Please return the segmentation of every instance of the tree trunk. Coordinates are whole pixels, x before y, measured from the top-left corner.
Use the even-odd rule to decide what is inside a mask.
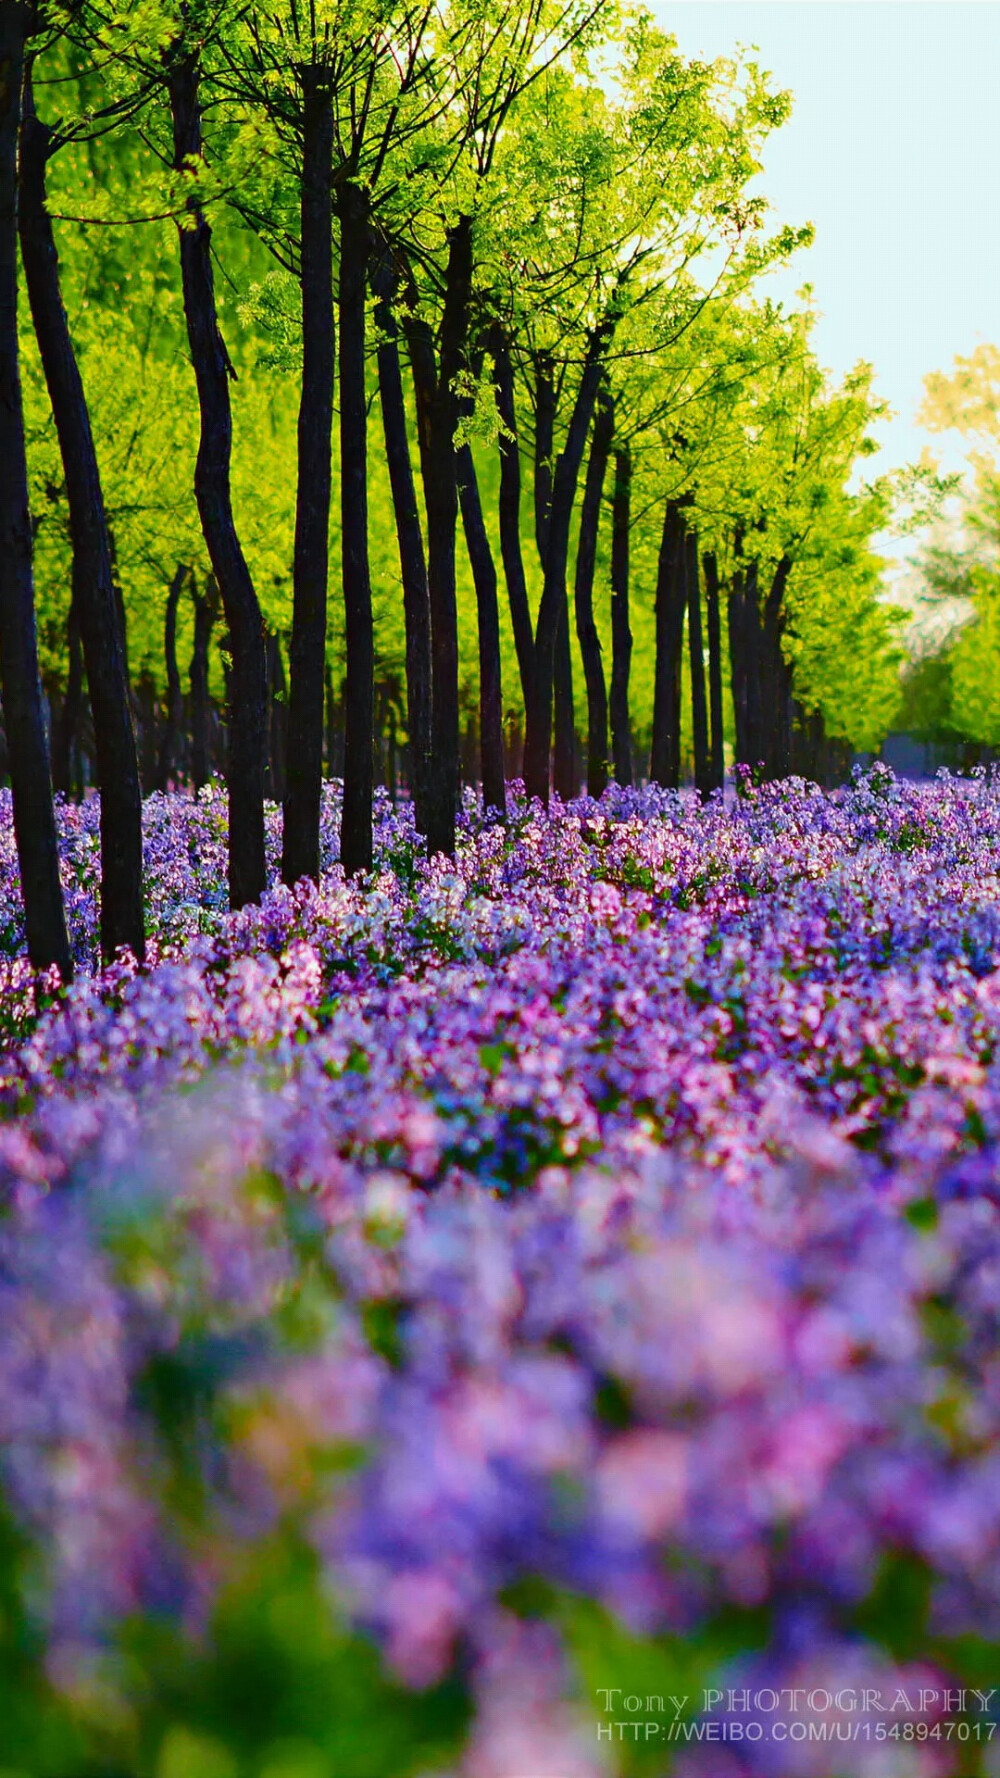
[[[370,233],[368,194],[360,185],[346,184],[341,191],[338,208],[340,223],[340,404],[342,551],[346,651],[344,781],[340,845],[342,866],[348,877],[371,868],[373,855],[374,637],[368,547],[367,483],[367,408],[365,378],[365,310]]]
[[[332,668],[328,664],[325,668],[325,710],[326,732],[326,768],[328,777],[332,778],[340,776],[340,714],[335,692]]]
[[[695,787],[702,802],[708,801],[712,788],[709,751],[708,715],[706,696],[697,532],[692,528],[687,531],[685,543],[685,561],[690,669],[692,692],[692,719]]]
[[[568,604],[568,595],[563,581],[563,607],[557,621],[553,669],[554,715],[553,781],[556,792],[563,801],[571,800],[577,789],[575,726]],[[553,459],[556,394],[552,360],[547,351],[535,354],[535,419],[534,508],[536,545],[544,575],[550,534],[550,518],[553,489]]]
[[[746,739],[747,761],[753,771],[758,772],[764,763],[763,702],[763,643],[759,595],[759,570],[756,560],[751,560],[747,565],[743,581],[743,642],[745,654],[746,688]]]
[[[75,797],[80,789],[74,769],[74,758],[82,713],[83,699],[83,661],[79,622],[75,607],[71,600],[67,621],[67,650],[68,660],[66,688],[57,722],[53,725],[52,744],[52,777],[54,789],[69,797]]]
[[[142,796],[125,664],[123,632],[115,591],[102,490],[86,399],[61,294],[59,264],[52,226],[46,207],[46,166],[53,149],[53,131],[34,114],[30,69],[26,75],[20,145],[19,232],[28,296],[65,474],[72,548],[73,599],[79,620],[94,728],[101,799],[101,947],[106,960],[112,959],[120,946],[128,947],[141,962],[145,952],[142,870]]]
[[[199,396],[201,430],[195,474],[195,491],[205,541],[223,605],[232,646],[232,693],[228,711],[229,875],[230,906],[235,909],[260,899],[266,887],[264,796],[267,725],[265,641],[262,615],[235,527],[231,495],[232,418],[228,379],[235,375],[219,331],[214,292],[210,227],[195,198],[188,198],[186,225],[178,229],[187,335]],[[198,54],[175,54],[170,65],[169,86],[173,126],[175,168],[203,159]]]
[[[282,880],[290,886],[305,876],[318,882],[320,870],[320,799],[322,782],[328,562],[335,357],[332,250],[333,101],[329,81],[323,72],[308,66],[302,70],[301,281],[303,364],[297,435],[297,488],[293,574],[293,614],[289,658],[289,691],[283,799]],[[342,252],[342,273],[352,289],[351,274],[346,271]],[[272,769],[272,794],[279,794]],[[357,251],[351,239],[347,252]]]
[[[25,43],[31,14],[21,0],[0,0],[0,466],[0,678],[13,802],[13,818],[24,908],[29,959],[38,970],[55,964],[68,982],[72,969],[60,880],[56,830],[37,651],[26,455],[18,347],[17,296],[17,163]]]
[[[455,847],[455,816],[459,790],[459,719],[457,615],[455,573],[455,550],[458,501],[455,434],[459,414],[456,380],[465,366],[465,351],[472,273],[472,230],[470,217],[461,216],[450,232],[437,381],[430,417],[428,471],[425,481],[428,521],[428,573],[432,629],[432,744],[429,782],[428,851],[453,856]]]
[[[550,513],[553,488],[553,461],[556,396],[552,359],[548,352],[539,352],[534,356],[535,391],[534,510],[535,538],[541,567],[544,573],[547,555]]]
[[[457,454],[457,471],[461,512],[476,595],[478,627],[480,692],[479,711],[481,780],[484,809],[491,810],[503,820],[506,815],[505,779],[504,772],[500,634],[496,568],[483,516],[475,467],[470,445],[464,442]]]
[[[762,690],[762,752],[766,777],[772,781],[787,776],[790,770],[791,734],[791,672],[782,650],[782,638],[785,626],[784,595],[791,568],[791,558],[783,555],[776,569],[765,601],[761,620]]]
[[[710,730],[709,782],[713,790],[722,789],[724,784],[724,747],[722,669],[718,570],[715,554],[711,551],[704,556],[703,565],[706,593]]]
[[[666,788],[678,788],[680,780],[683,633],[686,602],[685,529],[681,502],[672,499],[667,504],[659,554],[655,604],[656,645],[650,778],[656,783]]]
[[[603,369],[604,356],[613,332],[613,321],[608,319],[592,330],[564,446],[556,466],[548,515],[544,579],[533,654],[532,691],[528,702],[525,747],[525,785],[528,796],[540,799],[547,807],[549,788],[549,760],[552,726],[552,700],[555,654],[559,625],[566,602],[566,579],[570,526],[578,476]]]
[[[209,645],[215,617],[214,600],[207,595],[198,595],[192,580],[194,611],[194,641],[189,673],[191,704],[190,718],[191,734],[191,777],[196,797],[210,777],[209,738],[210,712],[208,680],[209,672]]]
[[[526,708],[530,692],[534,644],[534,636],[527,591],[520,530],[521,473],[515,402],[513,369],[508,342],[500,329],[495,327],[490,338],[496,378],[496,399],[501,428],[499,440],[500,478],[498,513],[501,550],[523,699]]]
[[[407,431],[396,318],[393,308],[397,279],[387,250],[372,263],[371,282],[376,298],[375,321],[379,336],[377,357],[380,400],[402,580],[406,645],[407,723],[409,735],[410,787],[417,831],[426,832],[426,804],[431,732],[431,626],[426,564]]]
[[[749,762],[747,699],[747,650],[746,639],[744,570],[737,566],[733,572],[729,587],[727,606],[727,616],[732,697],[734,716],[734,763],[738,766],[747,766]]]
[[[156,773],[156,786],[162,793],[168,789],[170,778],[176,767],[176,754],[182,718],[182,691],[176,649],[177,612],[181,593],[191,570],[185,565],[178,565],[168,592],[164,625],[164,652],[167,678],[166,717],[160,747]]]
[[[279,634],[269,633],[267,640],[268,697],[269,711],[269,766],[270,796],[277,802],[284,802],[288,786],[288,707],[286,678]],[[320,736],[322,749],[323,729],[321,724]]]
[[[568,592],[564,586],[563,606],[555,643],[553,686],[554,699],[553,788],[564,803],[575,797],[579,789],[568,599]]]
[[[629,555],[631,512],[631,453],[626,446],[614,452],[615,474],[612,530],[611,605],[612,661],[610,713],[615,780],[620,786],[629,787],[633,782],[633,772],[629,704],[629,684],[632,643],[629,615]]]
[[[605,389],[597,403],[582,504],[575,573],[575,610],[577,634],[585,673],[588,707],[587,791],[595,799],[602,795],[608,780],[608,699],[600,643],[593,613],[593,592],[602,495],[614,427],[614,400]]]

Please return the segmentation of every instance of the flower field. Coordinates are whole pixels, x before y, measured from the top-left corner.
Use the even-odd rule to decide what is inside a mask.
[[[465,809],[456,861],[424,861],[406,810],[380,806],[374,877],[348,885],[335,863],[336,795],[327,792],[325,880],[226,914],[224,798],[152,797],[145,808],[152,965],[96,969],[97,803],[61,809],[64,883],[80,973],[64,996],[35,983],[23,957],[9,797],[2,808],[0,1058],[0,1772],[15,1778],[705,1778],[911,1778],[1000,1773],[1000,1280],[1000,790],[979,777],[905,786],[877,767],[832,795],[795,780],[701,807],[686,793],[616,791],[543,815],[517,799],[506,830]]]

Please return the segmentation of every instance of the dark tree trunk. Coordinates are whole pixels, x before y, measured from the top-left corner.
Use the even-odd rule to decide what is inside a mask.
[[[326,773],[331,778],[340,776],[340,713],[335,693],[332,669],[328,664],[325,669]]]
[[[393,307],[397,281],[388,251],[376,257],[370,277],[376,298],[375,321],[379,336],[377,361],[381,410],[400,561],[406,643],[407,719],[409,738],[410,786],[418,832],[426,832],[426,802],[431,730],[431,626],[427,573],[408,438],[398,344],[397,322]]]
[[[762,753],[766,778],[774,780],[787,776],[791,768],[791,670],[784,657],[781,643],[785,625],[784,594],[791,568],[790,558],[783,555],[776,569],[764,604],[760,630],[761,673]]]
[[[747,761],[753,771],[759,771],[764,761],[763,706],[763,644],[759,594],[759,573],[757,561],[748,562],[743,580],[743,638],[746,678],[746,739]]]
[[[536,545],[543,573],[546,563],[553,484],[553,461],[556,396],[552,359],[548,353],[540,352],[534,357],[535,387],[534,515]]]
[[[520,529],[521,472],[514,390],[513,369],[508,342],[500,329],[495,328],[490,338],[496,378],[496,399],[501,428],[499,441],[500,477],[498,514],[501,551],[523,698],[526,707],[530,693],[534,640],[523,559]]]
[[[631,455],[627,446],[614,453],[615,472],[612,532],[611,600],[612,662],[610,709],[613,763],[616,782],[625,788],[633,784],[633,771],[629,703],[629,684],[632,644],[629,613],[629,555],[631,516]]]
[[[678,788],[680,780],[683,634],[686,600],[685,530],[681,502],[670,500],[666,509],[659,554],[655,604],[656,644],[650,777],[655,783],[668,788]]]
[[[141,780],[145,793],[149,794],[156,788],[158,763],[158,740],[160,724],[160,713],[157,689],[149,666],[141,672],[135,685],[132,703],[135,725]]]
[[[286,678],[279,634],[269,633],[267,641],[268,695],[269,703],[269,765],[270,795],[276,802],[285,800],[288,781],[288,707]],[[322,749],[323,729],[321,724],[320,736]]]
[[[709,551],[704,558],[703,565],[706,594],[710,731],[709,783],[713,790],[722,789],[724,784],[724,741],[721,639],[718,570],[715,554]]]
[[[608,699],[600,643],[593,613],[593,592],[602,495],[614,427],[614,406],[610,395],[605,389],[597,402],[582,503],[575,575],[575,610],[577,634],[585,673],[588,707],[587,789],[590,796],[600,798],[608,782]]]
[[[457,471],[462,519],[476,594],[478,627],[480,692],[479,711],[481,779],[484,807],[505,818],[506,808],[503,743],[503,718],[499,616],[496,569],[483,515],[471,445],[464,443],[457,452]]]
[[[229,382],[234,373],[219,330],[215,303],[210,227],[193,197],[179,237],[187,335],[199,396],[201,431],[195,474],[195,491],[204,537],[224,609],[232,648],[232,688],[228,713],[227,781],[229,797],[229,896],[234,909],[260,899],[266,887],[264,788],[267,734],[265,638],[261,611],[236,531],[231,500],[232,421]],[[169,81],[176,169],[203,159],[198,52],[173,55]]]
[[[613,331],[613,322],[606,321],[592,331],[564,445],[556,467],[548,513],[544,579],[533,654],[532,690],[527,709],[524,774],[527,794],[548,804],[554,665],[559,626],[566,603],[566,577],[570,527],[577,480],[603,369],[603,359]]]
[[[697,532],[692,528],[687,531],[685,543],[689,656],[692,693],[692,719],[695,787],[702,802],[708,801],[712,788],[709,747],[708,714],[706,695]]]
[[[52,748],[52,774],[54,790],[68,796],[83,794],[74,767],[78,762],[73,756],[78,753],[78,738],[83,706],[83,659],[79,623],[75,607],[71,600],[67,621],[67,651],[68,659],[66,688],[57,722],[53,725]]]
[[[61,294],[59,265],[53,229],[46,207],[46,167],[55,143],[52,130],[35,115],[29,70],[26,80],[20,147],[19,233],[29,302],[64,468],[72,546],[73,601],[78,614],[94,728],[101,799],[101,947],[105,959],[111,960],[119,947],[128,947],[140,961],[145,953],[142,871],[142,797],[124,654],[124,628],[119,616],[102,491],[88,408]]]
[[[18,0],[0,0],[0,681],[13,800],[13,815],[30,961],[36,969],[57,965],[65,981],[71,979],[72,969],[60,880],[56,829],[37,650],[27,472],[18,346],[17,299],[17,245],[18,223],[17,163],[25,42],[32,12]]]
[[[556,392],[551,355],[541,351],[534,358],[535,389],[534,513],[536,545],[544,575],[550,534],[550,518],[553,488],[553,462]],[[569,801],[577,792],[575,725],[568,603],[568,594],[563,581],[563,607],[557,621],[553,668],[554,714],[553,786],[563,801]]]
[[[749,763],[747,692],[748,682],[744,571],[738,567],[733,570],[728,593],[727,614],[732,696],[734,716],[734,764],[746,767]]]
[[[328,562],[335,355],[332,253],[332,217],[333,101],[327,77],[312,67],[302,70],[301,297],[303,364],[297,436],[297,490],[293,574],[293,615],[289,657],[288,744],[283,791],[282,880],[290,886],[303,877],[320,880],[320,798],[322,781]],[[272,746],[272,795],[280,794],[274,776]],[[355,252],[358,244],[349,239],[348,252]],[[353,266],[346,278],[352,290]]]
[[[350,183],[341,190],[338,208],[340,223],[340,405],[342,552],[346,652],[344,782],[340,845],[342,866],[348,877],[371,868],[373,852],[374,637],[368,547],[367,485],[367,409],[365,379],[365,309],[370,234],[368,194],[364,188]]]
[[[564,586],[564,599],[555,646],[553,686],[554,696],[553,789],[564,803],[578,795],[579,783],[575,722],[568,594]]]
[[[177,614],[181,593],[191,570],[185,565],[178,565],[168,592],[164,626],[164,652],[167,678],[166,713],[156,772],[156,786],[162,793],[167,790],[171,776],[176,768],[176,756],[182,719],[182,690],[176,648]]]
[[[459,789],[459,718],[457,617],[455,571],[455,551],[458,505],[455,435],[459,415],[456,381],[464,366],[472,272],[472,220],[462,215],[451,230],[440,338],[439,367],[431,410],[425,478],[428,525],[428,574],[432,629],[432,741],[428,815],[428,846],[430,853],[455,854],[455,811]]]
[[[209,681],[209,645],[215,617],[214,599],[193,590],[194,616],[194,641],[189,673],[190,687],[191,777],[196,796],[209,779],[211,770],[209,738],[210,720]]]

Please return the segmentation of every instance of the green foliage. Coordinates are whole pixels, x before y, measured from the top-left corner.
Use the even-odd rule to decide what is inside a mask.
[[[810,347],[811,311],[789,313],[755,295],[760,279],[812,237],[808,226],[769,231],[766,200],[748,193],[768,134],[786,120],[792,103],[749,58],[689,62],[645,10],[592,0],[491,14],[467,0],[435,15],[409,13],[386,0],[326,0],[311,9],[188,6],[157,0],[101,11],[73,3],[51,9],[55,28],[37,42],[38,107],[62,129],[49,177],[66,304],[89,399],[128,623],[130,666],[163,694],[166,592],[178,564],[190,564],[197,592],[210,574],[192,493],[199,424],[180,293],[176,234],[192,194],[210,217],[220,326],[235,371],[233,479],[237,522],[268,626],[286,639],[290,628],[301,336],[298,278],[300,139],[304,69],[318,70],[334,96],[336,177],[368,184],[377,229],[401,252],[410,301],[436,329],[448,228],[461,213],[474,219],[474,329],[501,320],[514,345],[523,472],[523,550],[533,611],[542,592],[532,515],[532,377],[539,352],[551,358],[558,396],[554,450],[559,452],[589,339],[602,327],[619,437],[633,452],[631,711],[639,743],[648,741],[653,693],[654,597],[662,508],[668,495],[690,494],[701,539],[731,571],[736,533],[767,575],[784,551],[792,554],[785,643],[802,703],[822,711],[829,731],[868,746],[879,739],[897,702],[896,614],[881,600],[881,565],[869,548],[891,498],[884,488],[850,491],[878,407],[865,366],[832,390]],[[22,322],[42,670],[52,690],[65,682],[70,556],[65,489],[43,381],[24,304]],[[369,523],[378,676],[404,685],[405,650],[400,573],[372,355],[370,364]],[[200,33],[207,95],[205,160],[174,173],[162,61],[184,28]],[[496,564],[499,426],[488,355],[467,383],[474,404],[460,435],[471,440]],[[471,573],[460,541],[457,563],[461,693],[468,711],[478,702],[477,618]],[[344,658],[339,587],[339,471],[335,440],[328,657],[337,678]],[[594,611],[606,663],[610,661],[610,477],[598,548]],[[510,615],[500,598],[504,708],[523,721]],[[182,678],[193,644],[193,604],[186,590],[177,621]],[[210,661],[213,694],[224,689],[217,628]],[[583,667],[570,625],[580,720]]]

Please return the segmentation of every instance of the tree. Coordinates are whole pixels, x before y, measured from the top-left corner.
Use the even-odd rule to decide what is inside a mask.
[[[201,432],[195,475],[195,493],[207,548],[226,617],[232,652],[232,690],[227,768],[229,799],[229,894],[233,909],[260,899],[267,884],[264,832],[264,785],[267,733],[267,684],[263,617],[234,520],[231,487],[232,417],[229,384],[235,373],[218,325],[211,248],[211,228],[196,188],[204,163],[201,88],[201,42],[194,20],[188,15],[166,50],[167,87],[173,131],[173,165],[186,196],[179,233],[183,294],[188,339],[199,397]]]
[[[46,206],[46,173],[49,160],[71,137],[37,117],[33,95],[31,60],[26,64],[20,141],[19,232],[27,291],[58,438],[65,480],[72,545],[73,606],[81,637],[93,716],[101,800],[101,944],[106,960],[124,945],[141,961],[145,951],[142,872],[142,820],[139,769],[130,706],[123,626],[113,575],[111,544],[89,411],[61,291],[59,263],[53,230]]]
[[[0,675],[16,837],[30,961],[39,970],[55,964],[66,981],[72,970],[60,882],[56,834],[37,654],[28,487],[18,346],[17,160],[25,54],[33,10],[21,0],[0,0],[0,460],[4,471],[0,481]]]

